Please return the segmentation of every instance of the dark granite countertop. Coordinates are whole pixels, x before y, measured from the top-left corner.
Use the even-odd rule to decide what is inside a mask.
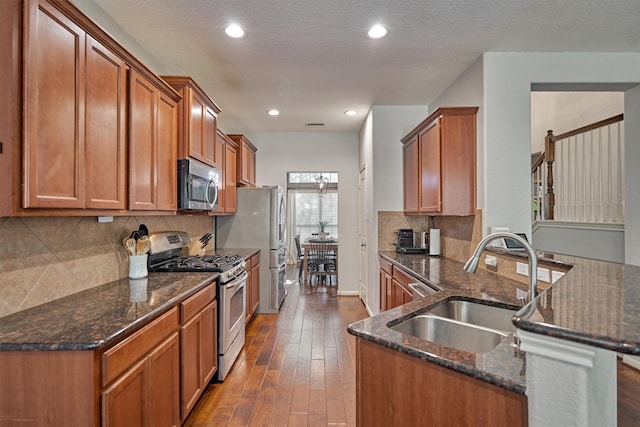
[[[150,273],[147,278],[134,280],[126,278],[80,292],[7,316],[0,319],[0,351],[93,350],[107,345],[127,335],[155,318],[217,278],[218,273]]]
[[[474,275],[463,272],[462,263],[444,258],[433,258],[423,255],[398,254],[394,252],[379,252],[382,256],[413,275],[420,280],[440,289],[438,293],[382,313],[349,326],[349,332],[355,335],[519,393],[525,391],[524,355],[512,347],[512,337],[506,338],[490,352],[475,354],[449,348],[401,334],[387,327],[388,322],[398,322],[425,311],[431,306],[449,298],[493,300],[496,305],[517,307],[516,289],[527,290],[528,285],[504,277],[480,268]],[[573,267],[552,286],[537,297],[537,314],[530,319],[514,322],[519,329],[634,355],[640,354],[640,331],[637,326],[640,315],[640,267],[544,253],[545,261]]]
[[[146,324],[217,278],[219,273],[164,273],[150,273],[147,278],[135,280],[125,278],[61,298],[54,301],[0,318],[0,351],[91,350],[106,346]],[[218,255],[239,255],[248,258],[258,253],[260,249],[250,248],[226,248],[215,250]]]
[[[463,297],[470,300],[491,300],[497,305],[510,308],[519,308],[515,289],[526,290],[526,285],[479,268],[477,274],[468,274],[462,269],[463,263],[440,257],[430,257],[423,254],[401,254],[394,252],[379,252],[382,256],[424,282],[439,289],[438,293],[384,312],[350,325],[349,332],[354,335],[443,366],[521,394],[525,392],[524,355],[512,346],[514,339],[510,336],[502,340],[500,344],[489,352],[476,354],[455,349],[402,334],[387,327],[388,322],[397,323],[425,311],[431,306],[450,297]]]

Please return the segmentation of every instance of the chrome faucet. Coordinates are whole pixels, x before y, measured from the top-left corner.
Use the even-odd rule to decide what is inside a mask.
[[[470,273],[475,273],[477,268],[480,256],[484,249],[491,241],[502,238],[506,238],[515,240],[521,244],[525,249],[529,258],[529,289],[525,303],[525,305],[534,300],[537,294],[537,260],[534,249],[527,240],[515,234],[507,232],[497,232],[487,236],[479,243],[470,259],[464,265],[464,270]],[[532,304],[525,309],[519,311],[517,314],[527,319],[535,310],[535,304]]]

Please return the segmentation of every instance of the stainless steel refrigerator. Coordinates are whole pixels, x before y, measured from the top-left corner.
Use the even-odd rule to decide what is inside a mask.
[[[220,216],[216,218],[216,248],[260,248],[260,301],[258,309],[258,313],[277,313],[286,295],[285,284],[286,251],[285,242],[285,235],[286,201],[284,188],[279,186],[255,188],[237,188],[237,211],[235,215],[226,217]]]

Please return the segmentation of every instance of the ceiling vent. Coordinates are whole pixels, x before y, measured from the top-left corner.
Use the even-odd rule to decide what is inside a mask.
[[[306,122],[305,127],[310,128],[324,128],[325,126],[325,124],[323,123],[307,123]]]

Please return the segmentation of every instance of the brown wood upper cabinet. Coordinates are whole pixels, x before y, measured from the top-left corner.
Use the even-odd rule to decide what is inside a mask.
[[[163,210],[176,211],[177,205],[177,102],[162,92],[144,77],[131,69],[129,81],[130,119],[129,137],[130,135],[129,152],[130,177],[129,205],[131,210]]]
[[[223,161],[223,153],[216,150],[217,116],[221,111],[218,107],[192,78],[187,76],[162,76],[162,78],[182,96],[182,100],[178,103],[178,158],[183,159],[189,156],[221,170]]]
[[[237,160],[237,184],[240,186],[256,186],[256,155],[257,149],[243,134],[229,134],[228,136],[235,141],[236,141],[239,147],[239,154]]]
[[[238,144],[218,129],[216,140],[216,151],[222,160],[218,164],[221,169],[221,175],[220,186],[218,196],[218,204],[217,208],[213,213],[214,215],[227,214],[231,214],[236,212],[237,203],[236,190],[237,156]]]
[[[27,208],[62,208],[125,209],[126,188],[125,161],[126,149],[126,65],[124,61],[88,34],[54,6],[45,1],[26,2],[27,30],[25,73],[25,119],[24,152],[25,157],[23,206]]]
[[[9,37],[0,37],[0,51],[3,57],[1,89],[6,98],[1,109],[0,136],[3,141],[3,166],[0,170],[0,180],[7,185],[0,186],[1,216],[88,215],[129,215],[135,210],[156,211],[160,214],[174,214],[176,209],[177,127],[177,103],[181,96],[82,12],[69,0],[6,0],[1,2],[0,26]],[[215,136],[215,128],[209,125],[210,133]]]
[[[436,110],[402,139],[403,147],[404,197],[404,213],[411,214],[466,216],[475,214],[476,206],[476,115],[479,107],[444,107]]]

